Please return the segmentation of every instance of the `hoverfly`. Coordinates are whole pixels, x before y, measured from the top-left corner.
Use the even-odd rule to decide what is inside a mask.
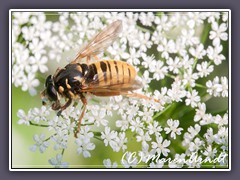
[[[75,132],[75,138],[80,130],[81,121],[86,110],[87,100],[85,96],[89,93],[98,96],[113,96],[122,95],[130,97],[134,97],[148,99],[153,99],[149,97],[132,92],[132,91],[142,87],[142,83],[136,79],[137,75],[135,68],[131,65],[125,62],[117,60],[99,60],[89,64],[91,57],[98,59],[96,55],[98,54],[110,45],[118,36],[122,29],[122,21],[118,20],[109,25],[99,33],[77,54],[76,58],[63,68],[58,68],[53,76],[49,75],[46,80],[45,85],[45,90],[41,92],[42,100],[43,105],[48,99],[52,104],[52,109],[58,111],[57,115],[59,116],[63,110],[64,110],[71,104],[73,100],[81,100],[83,104],[82,112],[79,118],[77,129]],[[62,106],[59,99],[62,97],[66,99],[66,103]],[[81,63],[83,58],[86,58],[86,63]]]

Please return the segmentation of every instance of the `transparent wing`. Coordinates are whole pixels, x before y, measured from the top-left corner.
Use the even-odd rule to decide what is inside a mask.
[[[83,83],[82,90],[82,92],[93,92],[91,93],[98,92],[124,92],[136,90],[142,88],[142,82],[136,79],[129,82],[125,83],[124,82],[120,83],[115,80],[117,79],[113,79],[112,78],[113,82],[117,82],[118,83],[112,84],[109,83],[107,85],[106,82],[104,78],[104,73],[99,77],[94,77],[95,80],[94,80],[89,83]],[[115,76],[114,78],[116,78]]]
[[[109,25],[105,28],[92,39],[84,48],[80,50],[76,57],[71,63],[78,63],[82,58],[86,57],[90,57],[90,56],[99,54],[101,52],[111,44],[117,38],[119,34],[122,30],[122,22],[121,20],[117,20]]]

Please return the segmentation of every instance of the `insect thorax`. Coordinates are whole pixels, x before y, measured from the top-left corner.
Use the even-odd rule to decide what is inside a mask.
[[[54,82],[56,90],[62,95],[69,98],[74,98],[81,93],[82,82],[84,81],[84,76],[88,71],[88,66],[85,64],[68,64],[68,65],[61,69],[57,71],[55,75],[54,76]]]

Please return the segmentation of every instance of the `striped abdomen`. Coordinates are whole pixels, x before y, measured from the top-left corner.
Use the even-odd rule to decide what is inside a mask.
[[[119,85],[130,84],[135,81],[136,77],[136,71],[133,66],[127,63],[122,61],[108,60],[104,60],[102,61],[98,61],[89,65],[88,68],[89,71],[85,77],[86,79],[85,83],[91,83],[93,80],[99,87],[104,86]]]

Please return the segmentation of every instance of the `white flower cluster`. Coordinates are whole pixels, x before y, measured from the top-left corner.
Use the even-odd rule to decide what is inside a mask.
[[[136,67],[144,87],[138,93],[153,97],[161,103],[133,98],[125,98],[121,96],[102,98],[91,97],[87,106],[87,111],[83,119],[81,129],[76,140],[77,154],[81,154],[86,158],[92,158],[91,152],[97,148],[95,140],[102,140],[103,146],[109,146],[114,153],[126,153],[125,160],[117,160],[124,168],[138,167],[137,160],[129,162],[130,153],[129,148],[132,144],[136,144],[133,150],[138,154],[151,155],[158,155],[163,158],[174,157],[178,159],[189,159],[192,153],[197,153],[201,156],[214,158],[223,151],[228,153],[228,110],[220,114],[212,114],[208,111],[205,94],[220,98],[228,98],[228,78],[224,75],[214,74],[215,67],[221,65],[224,60],[229,60],[223,52],[228,50],[224,43],[228,42],[228,12],[143,12],[139,13],[127,12],[66,12],[56,13],[57,20],[51,20],[49,13],[13,13],[12,38],[12,82],[16,87],[21,86],[23,91],[29,90],[31,94],[37,93],[35,89],[39,84],[36,74],[48,71],[46,64],[49,59],[60,61],[62,53],[71,49],[76,49],[87,42],[107,24],[119,19],[123,21],[123,30],[118,40],[108,47],[103,55],[105,59],[113,59],[126,61]],[[30,110],[26,115],[23,110],[18,110],[19,124],[46,126],[54,134],[46,139],[44,135],[34,135],[35,144],[30,148],[35,151],[39,147],[40,152],[44,152],[49,145],[49,141],[54,142],[54,150],[67,150],[69,137],[72,137],[80,114],[81,105],[68,107],[59,118],[51,109],[43,108]],[[168,167],[172,168],[191,167],[201,167],[205,165],[198,163],[168,163],[151,161],[147,158],[142,159],[146,167],[155,168]],[[49,160],[50,164],[60,167],[67,165],[61,163],[62,155],[58,154],[55,159]],[[119,167],[117,162],[111,162],[111,157],[103,160],[105,167],[110,168]],[[208,78],[210,74],[215,76],[213,81]],[[114,125],[110,123],[110,119],[115,119]],[[211,164],[207,167],[213,167],[217,164]],[[220,165],[227,166],[227,162]]]

